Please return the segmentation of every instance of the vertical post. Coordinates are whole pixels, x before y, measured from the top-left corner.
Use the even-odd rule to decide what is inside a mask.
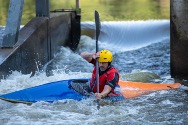
[[[49,4],[49,0],[36,0],[36,16],[39,17],[49,17],[50,15],[50,10],[49,7],[50,9]]]
[[[50,15],[50,9],[49,0],[36,0],[36,17],[48,17],[49,19]],[[52,55],[51,50],[51,41],[50,28],[50,24],[48,19],[47,24],[47,46],[48,54],[48,58],[50,61],[52,57],[51,53]]]
[[[76,14],[79,15],[81,14],[81,12],[79,0],[76,0]]]
[[[187,15],[188,11],[187,7],[188,5],[188,1],[186,0],[171,0],[170,3],[170,52],[171,58],[170,56],[171,73],[172,77],[180,79],[187,79],[188,77],[188,37],[188,26],[187,21],[188,23],[188,17]]]
[[[80,9],[78,8],[80,7],[79,0],[76,0],[76,9]]]
[[[2,47],[2,48],[13,47],[15,44],[17,42],[19,33],[21,20],[23,8],[24,0],[10,0],[8,15],[6,23],[6,26],[3,38]]]

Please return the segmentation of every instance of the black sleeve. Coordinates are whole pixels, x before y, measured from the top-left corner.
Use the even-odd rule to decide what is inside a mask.
[[[119,77],[117,73],[116,72],[114,78],[106,83],[106,85],[108,85],[113,89],[115,89],[116,85],[116,84],[118,81],[118,77]]]
[[[96,60],[92,58],[92,60],[88,63],[90,63],[95,65],[96,61]]]

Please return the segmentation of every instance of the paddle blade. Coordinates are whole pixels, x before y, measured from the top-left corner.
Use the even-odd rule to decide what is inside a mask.
[[[101,26],[100,21],[99,15],[98,11],[95,10],[95,14],[94,12],[95,16],[95,20],[96,28],[96,39],[98,42],[98,40],[100,33]]]

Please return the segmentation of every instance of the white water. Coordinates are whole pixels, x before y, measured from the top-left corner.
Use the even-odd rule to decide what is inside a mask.
[[[124,125],[128,124],[132,125],[181,125],[188,124],[187,119],[188,118],[187,95],[183,90],[179,89],[180,90],[160,91],[132,99],[126,99],[120,102],[113,103],[101,101],[101,105],[100,110],[97,110],[96,102],[94,98],[80,101],[70,100],[65,100],[52,103],[38,102],[31,105],[21,104],[14,104],[0,100],[0,125],[43,125],[41,124],[49,125],[81,125],[79,124],[88,125],[88,124],[95,125],[101,124],[104,125]],[[102,32],[100,38],[99,45],[100,49],[110,49],[114,54],[114,60],[113,64],[117,67],[121,74],[129,73],[136,70],[147,70],[161,76],[161,78],[155,81],[166,83],[173,83],[174,81],[170,76],[170,60],[169,29],[169,21],[160,21],[117,22],[107,22],[102,23]],[[30,74],[25,75],[15,71],[7,78],[0,81],[0,94],[3,94],[34,86],[54,81],[73,78],[86,78],[90,77],[93,66],[89,64],[79,56],[79,53],[83,51],[95,51],[95,40],[94,40],[87,36],[82,36],[76,53],[73,53],[70,49],[62,47],[53,60],[43,69],[51,69],[53,75],[47,77],[45,72],[39,72],[34,76],[30,78]],[[86,27],[92,30],[93,24],[87,23],[82,24],[82,28]]]

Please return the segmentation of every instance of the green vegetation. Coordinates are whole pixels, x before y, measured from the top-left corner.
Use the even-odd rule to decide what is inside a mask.
[[[80,5],[82,18],[82,21],[94,21],[94,10],[96,10],[100,13],[101,21],[115,21],[134,20],[138,20],[159,19],[169,19],[170,17],[170,0],[117,0],[80,0]],[[31,18],[35,17],[35,1],[33,0],[24,0],[24,9],[22,19],[22,23],[23,25],[27,23]],[[76,7],[76,0],[50,0],[50,10],[61,9],[75,9]],[[6,24],[7,12],[8,12],[9,0],[0,0],[0,25],[4,25]]]
[[[158,19],[169,19],[170,17],[170,0],[117,0],[93,0],[92,4],[88,2],[85,1],[87,0],[81,0],[86,2],[81,3],[82,9],[82,21],[94,21],[93,17],[93,13],[96,8],[100,14],[102,20],[107,21],[114,21],[133,20],[139,20]]]

